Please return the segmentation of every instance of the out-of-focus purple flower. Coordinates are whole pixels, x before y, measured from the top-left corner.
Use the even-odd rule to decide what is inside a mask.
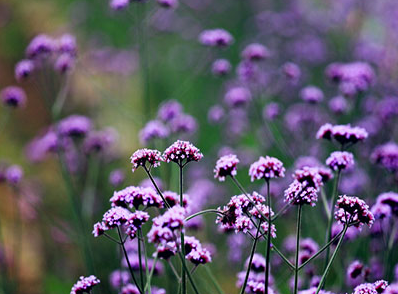
[[[126,207],[133,208],[133,207],[137,209],[141,205],[148,207],[154,206],[159,208],[163,207],[163,202],[161,198],[152,187],[141,187],[129,186],[119,191],[115,191],[113,195],[110,199],[113,207],[119,207],[117,206]]]
[[[178,5],[178,0],[157,0],[157,2],[161,7],[168,8],[176,8]]]
[[[295,83],[296,82],[300,79],[301,73],[300,67],[296,64],[291,62],[288,62],[283,65],[282,66],[282,72],[285,77],[289,80]]]
[[[33,162],[39,162],[46,158],[49,153],[54,152],[60,147],[60,141],[57,135],[54,130],[51,128],[40,135],[36,137],[27,145],[26,150],[26,154],[29,160]]]
[[[260,69],[258,65],[258,64],[246,60],[242,60],[244,61],[240,62],[236,69],[236,73],[239,79],[240,80],[246,83],[257,83],[260,81],[263,74]]]
[[[57,44],[57,51],[61,53],[61,54],[65,53],[71,56],[76,56],[77,52],[77,44],[76,39],[73,35],[69,34],[63,34],[60,38],[56,40]]]
[[[26,54],[29,59],[42,58],[46,57],[50,54],[56,49],[56,45],[54,40],[50,37],[44,34],[40,34],[33,38],[26,50]]]
[[[364,283],[355,287],[353,294],[378,294],[378,293],[375,288],[374,284],[368,283]]]
[[[398,171],[398,145],[393,142],[389,142],[382,145],[376,147],[374,151],[372,152],[371,157],[372,161],[378,164],[379,164],[385,168],[389,171],[394,172]]]
[[[153,183],[152,182],[149,178],[146,178],[140,182],[140,186],[144,188],[151,188],[153,187]],[[159,189],[162,190],[164,185],[161,179],[157,177],[153,177],[154,180]]]
[[[289,49],[290,53],[296,58],[300,60],[315,64],[322,62],[325,58],[327,54],[327,48],[325,43],[322,39],[315,35],[304,35],[300,34],[300,38],[296,40],[291,44],[289,44]]]
[[[327,117],[323,111],[319,108],[311,107],[306,103],[297,103],[289,107],[286,112],[284,118],[287,128],[292,132],[301,136],[304,131],[308,131],[309,127],[313,128],[317,128],[322,122],[324,122]]]
[[[378,294],[384,293],[384,291],[388,289],[389,286],[387,281],[383,280],[379,280],[373,283],[373,284]]]
[[[387,205],[390,207],[392,212],[397,216],[398,216],[398,193],[394,192],[390,191],[392,192],[386,192],[381,194],[377,197],[376,204],[380,204]]]
[[[354,226],[360,228],[365,224],[371,227],[374,222],[374,216],[370,210],[368,205],[362,199],[358,198],[359,197],[343,195],[338,198],[336,205],[335,219],[340,223]]]
[[[257,43],[252,43],[245,47],[245,48],[242,52],[242,58],[252,61],[257,61],[265,59],[270,57],[270,53],[268,49],[268,48],[261,44]]]
[[[348,108],[348,104],[346,98],[345,98],[342,96],[336,96],[330,100],[328,104],[329,108],[333,113],[338,114],[342,114],[347,112]]]
[[[116,290],[120,289],[122,287],[128,283],[130,279],[130,273],[126,271],[119,270],[115,270],[110,274],[109,279],[110,285]]]
[[[120,294],[140,294],[140,292],[138,288],[136,286],[132,284],[126,284],[128,285],[123,286],[121,290]]]
[[[213,47],[224,47],[228,46],[232,44],[234,40],[231,34],[225,30],[223,29],[212,29],[210,30],[204,30],[199,36],[199,42],[203,45]]]
[[[346,280],[348,285],[352,287],[356,286],[361,283],[364,282],[365,274],[365,268],[362,262],[355,260],[348,267],[346,273]]]
[[[300,98],[304,101],[310,103],[317,103],[321,102],[324,98],[324,95],[321,89],[317,87],[313,86],[307,86],[300,91]]]
[[[280,108],[279,104],[275,102],[271,102],[264,107],[263,112],[263,118],[267,120],[275,120],[280,114]]]
[[[147,167],[146,166],[146,164],[149,163],[149,167],[146,168],[156,167],[159,166],[161,161],[163,161],[163,159],[160,151],[144,148],[145,149],[140,149],[134,152],[130,158],[133,165],[132,171],[134,172],[139,166]]]
[[[230,63],[227,59],[218,59],[214,61],[212,65],[212,73],[216,76],[224,76],[228,74],[231,70],[232,67]]]
[[[100,280],[96,277],[93,275],[87,277],[81,276],[79,279],[73,286],[70,294],[75,294],[90,293],[92,288],[100,283]]]
[[[366,190],[370,182],[368,174],[363,170],[358,168],[351,171],[344,176],[341,180],[341,182],[339,186],[342,192],[346,193],[347,194],[357,194],[362,192]]]
[[[116,169],[112,171],[109,176],[109,182],[113,187],[117,187],[119,186],[124,182],[125,178],[125,174],[123,170],[119,169]]]
[[[85,139],[83,143],[83,148],[85,153],[88,154],[93,153],[97,153],[105,151],[116,141],[117,134],[115,129],[111,128],[106,128],[104,129],[99,131],[89,132]]]
[[[222,106],[218,105],[215,105],[211,107],[208,112],[208,119],[209,123],[216,124],[220,122],[223,118],[225,114],[225,111]]]
[[[228,90],[224,98],[225,103],[230,107],[241,107],[247,105],[248,103],[251,99],[251,94],[250,90],[245,87],[243,87],[237,86],[239,87],[234,87]]]
[[[319,139],[321,138],[329,140],[333,138],[341,144],[343,145],[350,144],[354,144],[367,138],[368,134],[366,130],[360,127],[352,127],[349,125],[332,125],[328,123],[321,126],[317,133],[316,137]]]
[[[237,165],[239,162],[239,160],[236,155],[230,154],[228,155],[222,156],[222,157],[218,159],[214,170],[215,175],[213,176],[216,178],[220,181],[225,181],[226,176],[232,176],[230,177],[236,176],[237,172]]]
[[[267,156],[265,157],[261,156],[258,160],[251,165],[249,169],[249,176],[251,177],[251,181],[263,179],[270,180],[268,179],[275,178],[284,177],[285,169],[281,161],[274,157]]]
[[[170,162],[171,161],[175,162],[179,164],[183,161],[186,160],[186,162],[194,161],[198,161],[202,159],[203,155],[197,147],[196,147],[191,143],[187,141],[182,141],[178,140],[175,142],[165,150],[163,156],[166,162]]]
[[[8,184],[15,186],[16,185],[22,180],[23,176],[24,173],[22,168],[18,165],[10,165],[5,171],[5,178]]]
[[[129,5],[131,1],[129,0],[111,0],[109,4],[111,8],[111,9],[119,11],[125,9]]]
[[[181,114],[171,120],[170,122],[170,126],[173,133],[179,133],[194,134],[198,127],[196,120],[193,116],[186,114]]]
[[[86,135],[91,129],[92,125],[91,121],[88,117],[80,115],[71,115],[61,120],[58,125],[58,131],[61,136],[70,137],[81,137]]]
[[[201,243],[197,239],[193,237],[187,236],[185,240],[185,249],[186,259],[190,261],[195,265],[204,264],[211,262],[211,257],[210,253],[207,249],[202,247]]]
[[[153,120],[148,122],[140,132],[139,134],[141,143],[146,144],[152,140],[157,139],[163,139],[168,137],[170,133],[169,129],[162,122],[158,120]]]
[[[398,96],[387,96],[382,99],[382,100],[377,102],[375,111],[378,116],[384,121],[387,121],[393,118],[398,116]],[[374,110],[373,107],[372,110]]]
[[[159,119],[165,122],[168,122],[182,114],[183,110],[182,106],[178,101],[174,100],[169,100],[161,104],[158,110],[158,114],[157,115]]]
[[[15,76],[16,80],[20,81],[23,80],[27,78],[31,75],[35,68],[34,62],[33,61],[28,59],[25,59],[18,62],[15,67]]]
[[[65,74],[70,71],[73,67],[75,63],[75,57],[74,57],[67,53],[66,53],[59,55],[54,64],[54,69],[61,74]]]
[[[359,231],[354,227],[349,227],[345,235],[344,240],[349,241],[355,240],[358,236],[359,235]],[[333,238],[339,234],[343,229],[343,224],[339,223],[334,223],[332,226],[332,231],[331,237]],[[335,243],[337,244],[337,239]]]
[[[331,169],[336,171],[338,170],[342,170],[351,169],[354,165],[354,157],[352,153],[344,151],[336,151],[331,153],[329,157],[327,158],[326,163]]]
[[[26,96],[25,92],[22,88],[15,86],[8,86],[1,90],[0,94],[1,102],[6,106],[17,108],[25,105],[26,101]]]

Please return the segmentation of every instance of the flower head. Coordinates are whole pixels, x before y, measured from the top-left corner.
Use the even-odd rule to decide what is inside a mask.
[[[234,87],[228,90],[224,98],[225,103],[230,107],[239,107],[247,105],[248,103],[251,99],[251,94],[250,90],[245,87],[244,87],[238,86],[240,87]]]
[[[137,208],[141,205],[148,207],[156,207],[160,208],[163,207],[163,202],[161,198],[152,187],[140,187],[130,186],[118,191],[114,192],[113,196],[110,199],[110,201],[114,207],[119,206],[124,207]]]
[[[342,170],[351,169],[354,165],[354,158],[352,153],[344,151],[335,151],[327,158],[326,163],[331,169],[336,171],[338,170]]]
[[[374,217],[373,213],[369,210],[369,206],[361,199],[359,197],[343,195],[338,198],[336,205],[335,217],[340,223],[345,224],[350,226],[352,225],[358,228],[360,228],[365,224],[371,227],[374,221]]]
[[[159,120],[154,120],[150,121],[141,129],[139,134],[141,143],[146,144],[151,141],[155,139],[163,139],[168,137],[170,133],[170,132],[167,126],[163,124],[164,123]]]
[[[137,169],[141,166],[146,167],[146,164],[149,163],[150,167],[155,167],[159,166],[161,161],[163,161],[163,159],[160,151],[156,150],[149,149],[143,148],[145,149],[140,149],[134,152],[130,158],[133,165],[132,171],[134,172]]]
[[[9,86],[1,90],[0,94],[1,102],[6,106],[17,108],[21,106],[24,106],[26,102],[26,96],[25,92],[22,88],[15,86]]]
[[[375,149],[371,155],[371,157],[372,161],[378,164],[379,164],[385,168],[389,171],[394,172],[398,171],[398,146],[397,144],[393,142],[389,142],[389,143],[384,144],[377,147]]]
[[[264,179],[268,180],[272,178],[284,177],[285,169],[282,162],[276,158],[274,157],[267,156],[265,157],[261,156],[258,160],[251,165],[249,169],[249,176],[251,177],[251,181],[262,179]]]
[[[265,59],[269,57],[270,57],[270,53],[268,49],[264,45],[256,43],[252,43],[247,46],[246,47],[242,52],[242,57],[245,59],[252,61],[257,61]]]
[[[331,140],[332,138],[338,142],[343,145],[350,144],[354,144],[360,141],[364,140],[368,137],[368,133],[364,128],[358,127],[352,127],[349,125],[332,125],[328,123],[321,126],[317,133],[316,137],[319,139],[321,138]]]
[[[9,184],[13,186],[17,185],[22,179],[24,173],[22,168],[18,165],[10,165],[5,171],[5,179],[7,182]]]
[[[100,283],[100,280],[96,277],[93,275],[87,277],[81,276],[79,279],[74,285],[71,290],[70,294],[75,294],[90,293],[90,292],[92,288]]]
[[[213,47],[224,47],[228,46],[232,44],[234,40],[231,34],[225,30],[223,29],[213,29],[209,30],[206,30],[202,32],[199,36],[199,42],[203,45]]]
[[[237,165],[239,162],[239,160],[236,155],[230,154],[228,155],[222,156],[222,157],[218,159],[215,167],[214,172],[215,173],[214,177],[219,179],[219,181],[224,181],[226,176],[236,176],[237,172]]]
[[[300,96],[303,101],[310,103],[317,103],[321,102],[324,98],[324,94],[323,94],[322,90],[317,87],[313,86],[307,86],[300,91]]]
[[[56,47],[55,41],[50,37],[44,34],[40,34],[33,38],[26,50],[26,54],[29,59],[32,59],[46,57],[54,51]]]
[[[31,75],[34,70],[35,66],[33,61],[28,59],[25,59],[18,62],[15,67],[15,76],[16,80],[20,81],[27,78]]]
[[[182,141],[178,140],[175,142],[164,151],[163,156],[166,162],[168,162],[172,161],[181,164],[185,159],[187,163],[191,161],[198,161],[202,159],[203,155],[197,147],[196,147],[191,143],[187,141]]]
[[[216,76],[224,76],[228,74],[231,70],[232,67],[230,62],[226,59],[218,59],[214,61],[212,65],[212,73]]]
[[[157,115],[159,119],[165,122],[168,122],[180,115],[183,111],[183,107],[182,106],[178,101],[174,100],[169,100],[163,103],[162,103],[158,110],[158,114]]]
[[[71,115],[61,120],[58,125],[58,131],[61,136],[70,137],[78,137],[85,136],[91,129],[92,125],[91,121],[88,117],[80,115]]]

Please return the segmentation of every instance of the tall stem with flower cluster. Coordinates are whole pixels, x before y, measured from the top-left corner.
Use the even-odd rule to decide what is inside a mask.
[[[182,272],[181,276],[182,280],[182,294],[186,294],[186,274],[185,267],[186,269],[185,262],[185,247],[184,232],[184,228],[182,228],[181,233],[181,251],[183,258],[181,261],[183,263],[182,266]],[[183,207],[183,166],[181,160],[179,164],[180,173],[179,174],[180,197],[180,206]]]
[[[270,264],[270,258],[271,238],[271,206],[270,187],[270,183],[268,178],[266,181],[267,188],[267,192],[268,212],[268,225],[267,238],[266,257],[265,279],[265,293],[268,294],[268,284],[269,280]]]
[[[297,226],[296,245],[296,249],[295,264],[295,268],[294,273],[295,271],[294,282],[294,294],[297,294],[298,292],[298,282],[299,264],[298,266],[299,260],[300,240],[300,230],[301,226],[302,210],[302,206],[301,203],[298,207],[297,220]]]

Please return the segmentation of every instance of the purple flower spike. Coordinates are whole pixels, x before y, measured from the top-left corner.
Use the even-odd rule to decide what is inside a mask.
[[[90,292],[92,288],[100,283],[100,280],[93,275],[87,277],[81,276],[79,279],[74,285],[71,290],[70,294],[75,294],[90,293]]]
[[[249,176],[251,177],[251,181],[262,179],[264,179],[268,180],[272,178],[284,177],[285,169],[282,162],[276,158],[268,156],[264,157],[261,156],[258,161],[255,162],[250,166],[249,171]]]
[[[365,140],[368,136],[368,132],[364,128],[358,127],[352,127],[349,125],[332,125],[328,123],[321,126],[316,135],[317,139],[321,138],[331,140],[332,138],[338,142],[343,145],[354,144],[360,141]]]
[[[214,170],[215,175],[213,176],[216,178],[220,181],[225,181],[226,176],[236,176],[237,172],[237,165],[239,162],[239,160],[236,155],[229,154],[231,155],[225,155],[218,159]]]
[[[150,166],[148,168],[152,167],[156,167],[160,165],[160,162],[164,160],[163,159],[160,151],[156,150],[154,150],[143,148],[145,149],[140,149],[134,152],[132,156],[130,158],[133,165],[132,171],[134,172],[139,166],[146,166],[146,163],[149,163]]]
[[[191,161],[198,161],[202,159],[203,155],[197,147],[196,147],[191,143],[187,141],[181,141],[179,140],[175,142],[164,151],[163,156],[166,162],[170,162],[171,161],[175,162],[179,164],[183,161],[186,160],[186,164],[187,163]]]
[[[341,195],[337,201],[336,207],[335,218],[337,220],[341,223],[356,226],[354,227],[361,228],[365,224],[371,227],[374,221],[374,217],[373,213],[369,210],[369,206],[361,199],[357,197],[353,196]]]
[[[0,97],[3,104],[10,107],[17,108],[25,105],[26,101],[26,96],[25,92],[22,88],[15,86],[9,86],[5,88],[0,92]]]
[[[327,158],[326,163],[331,169],[336,171],[338,170],[342,170],[351,169],[354,165],[354,158],[352,153],[343,151],[343,152],[339,151],[335,151]]]

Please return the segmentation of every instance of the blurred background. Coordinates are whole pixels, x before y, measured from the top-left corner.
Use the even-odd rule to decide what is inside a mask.
[[[106,0],[0,0],[0,89],[13,85],[23,87],[27,97],[26,106],[16,109],[0,108],[0,164],[5,166],[17,164],[23,168],[23,181],[17,186],[0,183],[2,245],[0,257],[3,278],[10,281],[4,293],[67,293],[79,276],[89,274],[81,244],[88,241],[96,276],[102,281],[97,293],[115,292],[109,284],[109,274],[120,267],[120,252],[108,239],[92,237],[92,226],[108,208],[113,191],[129,185],[137,185],[146,178],[142,170],[132,174],[129,157],[136,149],[146,146],[163,150],[178,138],[191,140],[204,154],[204,161],[189,165],[186,180],[186,191],[194,199],[201,199],[200,208],[218,207],[225,204],[231,196],[241,193],[229,182],[219,184],[213,177],[214,164],[219,156],[234,151],[241,160],[238,176],[249,190],[265,191],[259,183],[251,183],[247,173],[248,166],[261,155],[271,155],[283,160],[289,174],[271,187],[276,208],[283,204],[283,191],[291,180],[291,172],[300,164],[299,160],[317,160],[323,163],[328,154],[337,148],[315,139],[316,130],[326,122],[363,126],[371,134],[367,141],[353,149],[356,156],[356,168],[345,175],[340,186],[340,192],[358,195],[373,204],[380,193],[397,189],[397,172],[378,167],[371,159],[372,151],[380,144],[397,140],[398,132],[396,125],[398,113],[397,91],[398,57],[398,3],[394,0],[367,1],[347,0],[291,0],[287,1],[233,0],[184,0],[174,9],[165,9],[152,0],[146,2],[134,1],[125,9],[116,12]],[[77,149],[72,160],[77,168],[75,172],[70,169],[84,216],[86,240],[82,240],[73,222],[73,210],[56,156],[31,160],[28,145],[51,125],[73,113],[89,117],[95,130],[113,129],[112,146],[105,151],[90,153]],[[211,214],[201,218],[200,230],[192,228],[193,234],[214,249],[214,261],[210,266],[226,293],[237,293],[236,273],[242,270],[251,242],[239,235],[220,233]],[[68,33],[76,37],[77,53],[72,70],[66,74],[40,68],[31,79],[16,81],[15,65],[26,56],[26,49],[33,38],[41,33],[56,38]],[[352,290],[345,282],[344,270],[353,259],[360,259],[365,263],[383,265],[382,249],[368,231],[349,243],[332,271],[329,286],[342,292]],[[334,62],[349,63],[357,61],[365,62],[371,69],[369,85],[359,91],[352,84],[339,87],[327,73],[328,66]],[[171,98],[178,101],[187,117],[170,126],[171,130],[167,136],[157,136],[147,123],[158,118],[158,108]],[[318,222],[322,217],[322,206],[305,208],[303,235],[323,245],[326,222]],[[233,36],[234,42],[222,48],[206,47],[199,43],[198,36],[204,29],[224,28]],[[224,95],[237,85],[250,89],[252,101],[244,109],[231,107]],[[262,43],[268,50],[266,60],[259,63],[247,63],[241,52],[251,43]],[[291,211],[277,225],[278,237],[274,242],[281,247],[285,239],[294,232],[295,211]],[[154,172],[162,179],[165,188],[177,191],[177,169],[173,166],[165,165]],[[281,293],[289,293],[290,271],[275,260],[275,284]],[[321,103],[308,103],[300,91],[311,84],[322,90]],[[58,117],[55,121],[50,106],[62,90],[66,88],[66,100]],[[165,275],[154,278],[154,284],[173,290],[171,277]],[[225,74],[218,71],[213,62],[220,58],[229,60],[231,68]],[[199,267],[196,274],[203,290],[209,280],[204,269]],[[119,170],[122,181],[110,180],[111,173]],[[307,276],[311,276],[323,267],[320,261]],[[387,265],[392,268],[397,257],[394,253]],[[328,194],[333,188],[329,182],[324,188]],[[352,76],[363,74],[354,68]],[[260,244],[259,251],[264,252],[265,244]]]

